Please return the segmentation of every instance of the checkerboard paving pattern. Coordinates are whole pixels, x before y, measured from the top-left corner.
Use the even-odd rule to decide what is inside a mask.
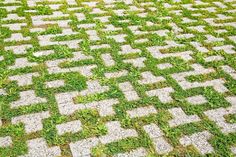
[[[0,156],[39,157],[71,156],[75,157],[104,156],[124,157],[167,156],[236,156],[236,0],[170,0],[166,1],[158,0],[13,0],[0,0]]]

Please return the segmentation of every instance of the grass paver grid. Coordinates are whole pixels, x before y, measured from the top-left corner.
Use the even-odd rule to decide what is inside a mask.
[[[128,157],[181,156],[236,156],[236,23],[236,0],[228,0],[104,0],[0,0],[0,157],[14,156],[27,157],[42,157],[71,156],[76,157],[101,156]]]

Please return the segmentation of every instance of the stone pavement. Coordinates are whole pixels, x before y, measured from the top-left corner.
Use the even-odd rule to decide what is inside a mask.
[[[41,157],[71,156],[76,157],[103,156],[132,157],[157,156],[236,156],[236,0],[204,0],[190,1],[172,0],[168,1],[154,0],[54,0],[0,0],[0,7],[0,156]]]

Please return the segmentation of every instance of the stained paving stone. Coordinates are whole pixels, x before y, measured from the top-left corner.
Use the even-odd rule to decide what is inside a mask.
[[[123,156],[127,157],[156,156],[235,156],[236,126],[235,120],[236,108],[235,88],[236,72],[235,59],[236,49],[235,20],[236,4],[234,0],[216,1],[205,0],[191,1],[174,0],[166,1],[134,0],[55,0],[51,1],[33,0],[1,0],[0,5],[0,146],[0,156],[43,157],[66,156],[80,157],[99,156]]]

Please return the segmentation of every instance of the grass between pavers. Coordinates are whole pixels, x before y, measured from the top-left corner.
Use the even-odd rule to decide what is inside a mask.
[[[108,8],[103,8],[104,4],[102,2],[97,6],[107,11],[103,16],[111,15],[110,23],[123,29],[117,32],[102,32],[101,29],[104,28],[104,24],[94,19],[95,15],[90,15],[91,8],[87,7],[79,9],[79,12],[83,12],[86,16],[86,21],[78,21],[71,11],[68,11],[68,7],[66,2],[63,3],[59,10],[69,14],[70,17],[54,19],[52,20],[69,19],[73,21],[69,24],[73,30],[79,33],[75,35],[60,36],[53,39],[56,41],[63,41],[77,39],[83,40],[80,44],[80,50],[85,54],[90,55],[94,58],[84,61],[76,61],[62,64],[61,67],[73,67],[85,65],[96,64],[97,68],[93,70],[93,76],[91,79],[98,79],[102,84],[110,87],[109,91],[101,94],[97,94],[86,97],[77,97],[74,101],[83,103],[101,100],[105,98],[116,98],[120,101],[119,105],[114,106],[116,115],[109,117],[100,117],[96,110],[85,110],[77,112],[71,116],[64,116],[59,114],[54,95],[56,93],[86,89],[86,78],[77,73],[56,74],[54,75],[48,74],[44,61],[65,58],[71,58],[74,51],[63,45],[40,47],[37,38],[38,35],[54,34],[60,34],[63,30],[57,26],[46,26],[46,31],[39,33],[31,33],[29,29],[33,27],[30,17],[34,15],[50,15],[54,12],[47,4],[55,4],[52,2],[40,2],[36,8],[28,8],[26,0],[22,0],[22,5],[14,13],[26,17],[27,27],[23,27],[21,31],[14,31],[15,34],[19,32],[26,36],[30,36],[32,40],[25,42],[8,42],[0,45],[0,55],[4,56],[4,61],[0,61],[0,86],[7,90],[8,96],[4,97],[0,96],[1,108],[0,112],[3,123],[6,127],[0,128],[0,136],[12,135],[14,146],[10,149],[0,148],[0,156],[15,156],[25,154],[27,151],[26,139],[32,139],[36,137],[43,137],[50,146],[56,145],[60,145],[64,156],[70,156],[71,153],[67,144],[76,141],[93,136],[99,136],[107,134],[107,130],[104,124],[109,121],[114,120],[120,121],[124,128],[131,128],[137,131],[139,136],[136,138],[128,138],[120,141],[105,145],[100,145],[91,150],[94,156],[111,155],[132,150],[139,147],[145,147],[148,151],[150,156],[157,156],[151,140],[141,127],[146,124],[153,123],[158,124],[164,133],[167,140],[175,149],[168,156],[199,156],[199,154],[193,147],[185,148],[181,146],[178,139],[182,136],[206,130],[215,136],[210,140],[210,144],[214,147],[215,154],[209,156],[228,156],[232,155],[229,150],[231,145],[235,145],[236,141],[236,137],[235,133],[226,135],[221,132],[215,123],[211,122],[202,112],[211,109],[230,106],[228,102],[223,98],[228,95],[236,95],[236,81],[218,67],[222,65],[230,65],[235,69],[236,58],[221,51],[216,51],[212,50],[204,54],[196,51],[189,43],[192,41],[197,41],[204,44],[205,47],[219,46],[229,44],[236,45],[226,37],[236,35],[235,29],[231,27],[224,27],[228,33],[220,34],[215,34],[214,27],[207,24],[202,20],[205,18],[214,18],[215,14],[204,11],[200,12],[204,15],[200,18],[191,16],[192,12],[181,7],[181,5],[176,5],[175,10],[182,9],[183,13],[179,16],[170,13],[169,9],[162,6],[164,2],[154,2],[158,12],[148,14],[148,18],[142,18],[138,17],[136,12],[131,12],[127,17],[118,17]],[[201,82],[218,78],[223,78],[228,82],[224,85],[230,90],[225,94],[219,94],[211,88],[197,88],[184,91],[170,75],[172,74],[191,70],[190,64],[197,63],[202,65],[206,68],[215,68],[216,72],[211,74],[194,76],[187,77],[189,81],[197,81]],[[25,134],[24,125],[11,125],[11,118],[20,115],[33,113],[50,110],[51,117],[43,121],[43,130],[33,134]],[[156,59],[151,56],[146,47],[157,45],[165,45],[165,40],[174,40],[181,44],[185,47],[175,47],[162,52],[168,53],[191,50],[195,52],[193,55],[194,60],[189,62],[184,61],[179,58],[172,57],[164,59]],[[179,27],[183,29],[183,33],[193,33],[195,37],[188,39],[177,39],[174,33],[170,32],[167,37],[161,37],[155,34],[151,34],[147,36],[136,36],[126,27],[132,25],[138,25],[142,26],[142,31],[149,31],[159,29],[166,29],[172,31],[169,22],[177,23]],[[197,114],[202,121],[173,128],[169,127],[167,121],[171,119],[171,115],[166,110],[172,107],[180,107],[184,110],[186,114]],[[11,109],[9,104],[19,98],[18,92],[34,88],[38,96],[45,97],[48,102],[35,106],[28,106],[15,109]],[[206,33],[201,33],[187,29],[188,25],[181,23],[183,16],[198,20],[194,25],[206,25],[205,30],[214,36],[224,38],[224,42],[204,43]],[[145,93],[148,90],[170,86],[176,91],[173,95],[174,102],[167,104],[163,104],[156,98],[148,98]],[[81,132],[74,134],[69,133],[62,136],[57,135],[55,126],[59,123],[80,119],[84,127]],[[153,105],[158,111],[158,115],[132,119],[127,116],[126,111],[138,107],[147,105]],[[9,81],[8,77],[12,75],[22,74],[32,72],[39,72],[41,76],[33,79],[33,85],[20,87],[14,82]],[[141,99],[135,102],[127,102],[124,97],[123,93],[118,89],[118,84],[127,81],[131,82]],[[139,85],[140,74],[145,71],[150,71],[155,75],[164,77],[167,81],[152,85]],[[20,57],[27,57],[30,61],[39,63],[38,67],[27,68],[16,70],[10,70],[6,68],[13,64],[15,59]],[[82,23],[96,23],[96,29],[101,40],[99,41],[90,41],[85,31],[76,27]],[[10,51],[5,51],[4,47],[16,44],[19,45],[29,43],[33,44],[33,48],[28,49],[26,54],[16,56]],[[183,99],[189,96],[203,94],[209,102],[205,105],[199,106],[193,106],[189,104]],[[129,64],[124,63],[123,60],[138,57],[146,57],[145,68],[138,69]],[[141,50],[140,54],[119,55],[120,45],[129,44],[133,47]],[[57,79],[61,79],[65,80],[66,86],[55,89],[45,89],[44,82]],[[106,79],[103,73],[122,70],[123,69],[129,70],[129,75],[115,79]],[[100,57],[104,52],[109,52],[117,64],[110,68],[106,67]],[[120,44],[106,37],[113,34],[127,34],[126,42]],[[0,25],[0,42],[9,37],[13,32],[7,28]],[[32,53],[40,50],[54,50],[56,53],[43,57],[35,57]],[[204,58],[213,55],[221,55],[225,60],[215,62],[205,63]],[[155,65],[166,62],[171,62],[173,68],[162,70],[158,70]],[[91,50],[90,45],[110,44],[111,48],[107,48],[96,50]],[[138,44],[134,43],[134,39],[147,37],[149,41],[143,44]],[[117,3],[114,9],[127,9],[127,6],[123,3]],[[4,18],[8,15],[5,9],[0,8],[0,19]],[[146,21],[153,21],[157,26],[148,27],[144,25]],[[231,115],[226,118],[231,123],[235,123],[235,115]],[[160,20],[160,16],[171,16],[173,20]],[[130,22],[126,24],[117,21],[129,18]],[[37,13],[25,13],[25,10],[35,9]],[[186,0],[180,4],[191,3],[194,1]],[[226,10],[220,9],[216,12],[223,13]],[[171,4],[175,4],[171,1],[165,1]],[[13,23],[15,20],[3,23]],[[235,19],[227,22],[235,22]],[[139,6],[138,0],[135,4]],[[218,21],[222,23],[227,21]],[[4,6],[2,2],[0,6]]]

